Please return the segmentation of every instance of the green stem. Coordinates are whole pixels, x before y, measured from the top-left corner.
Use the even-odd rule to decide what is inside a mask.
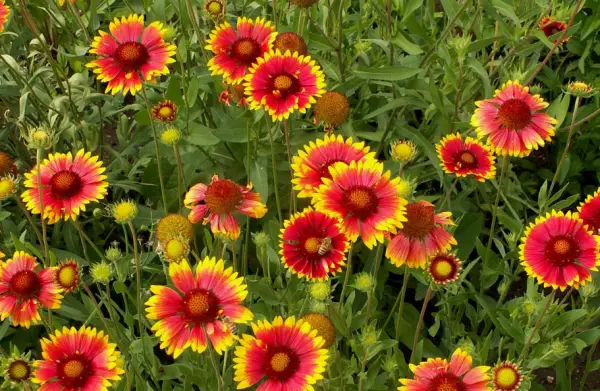
[[[292,160],[291,145],[290,138],[289,119],[283,121],[283,126],[285,138],[287,154],[288,156],[288,162],[290,173],[290,181],[293,177]],[[291,186],[290,202],[291,206],[290,210],[294,213],[296,212],[296,203],[295,192],[293,186]]]
[[[587,381],[587,378],[590,372],[590,367],[593,360],[594,354],[597,347],[600,341],[600,337],[599,339],[598,337],[588,352],[585,368],[583,376],[582,375],[579,391],[584,391],[585,389],[585,385]]]
[[[142,292],[142,287],[140,257],[138,249],[138,245],[137,234],[133,225],[131,221],[128,224],[132,235],[133,249],[134,260],[136,269],[136,288],[137,292],[136,296],[136,300],[138,316],[140,337],[143,339],[145,329],[143,323],[142,300],[141,294]],[[144,346],[144,343],[141,344]]]
[[[271,151],[272,165],[272,169],[274,185],[274,189],[276,201],[279,223],[283,224],[282,212],[281,205],[278,188],[277,174],[276,165],[276,160],[275,156],[273,138],[271,126],[270,127],[265,113],[265,121],[267,125],[267,128],[269,135]]]
[[[40,209],[40,213],[42,228],[42,244],[44,252],[44,262],[46,265],[49,261],[49,253],[47,239],[47,227],[44,214],[45,209],[44,204],[43,191],[41,173],[41,165],[43,149],[38,148],[36,154],[36,161],[38,193],[39,199]]]
[[[90,44],[89,43],[91,39],[86,27],[79,13],[75,8],[73,4],[68,0],[66,2],[66,3],[76,20],[83,32],[85,36],[86,40],[86,44]]]
[[[177,176],[178,184],[178,191],[179,203],[180,211],[183,207],[183,202],[182,197],[183,191],[183,187],[185,183],[182,161],[178,145],[173,146],[177,164],[178,172],[178,178]]]
[[[25,215],[35,234],[39,243],[43,246],[44,241],[42,236],[31,215],[27,209],[21,198],[17,195],[14,198],[21,209],[24,215]]]
[[[349,282],[351,274],[352,274],[352,263],[353,243],[351,243],[348,251],[347,260],[347,268],[344,280],[342,287],[338,309],[338,312],[341,314],[343,307],[344,296],[346,291],[347,286]]]
[[[367,303],[367,315],[364,323],[368,325],[371,316],[372,298],[376,294],[377,285],[379,268],[382,260],[383,254],[384,245],[382,243],[378,245],[375,257],[375,263],[374,272],[373,279],[374,277],[374,282],[372,290],[368,296]]]
[[[220,391],[224,391],[224,383],[220,373],[218,363],[217,365],[216,359],[214,355],[214,351],[207,333],[205,329],[204,330],[204,331],[210,358],[216,377],[218,385],[218,387]]]
[[[415,331],[415,335],[413,341],[409,363],[413,363],[413,360],[420,334],[421,329],[423,325],[424,317],[428,303],[430,299],[432,291],[432,287],[431,283],[430,283],[424,299],[422,307],[417,325]],[[417,358],[420,359],[420,357]]]
[[[202,55],[206,60],[206,55],[204,49],[204,41],[203,39],[204,35],[201,30],[197,20],[197,16],[195,11],[192,5],[191,0],[186,0],[186,6],[188,13],[188,15],[192,23],[194,29],[196,33],[200,46]]]
[[[507,169],[509,164],[509,157],[505,156],[503,160],[503,166],[502,164],[501,172],[498,184],[498,189],[494,205],[492,212],[492,221],[491,223],[488,241],[482,267],[482,273],[484,273],[487,267],[488,262],[489,254],[493,240],[495,227],[496,224],[498,207],[502,191],[502,187],[506,174]],[[484,288],[483,280],[481,283],[480,290],[482,292]]]
[[[568,154],[571,144],[575,126],[575,121],[577,116],[581,101],[581,97],[577,96],[575,101],[574,108],[568,135],[567,143],[559,161],[558,165],[551,183],[550,187],[548,191],[548,198],[550,198],[552,194],[553,189],[558,180],[564,162]]]
[[[555,294],[554,290],[548,297],[546,301],[545,305],[542,311],[537,320],[533,330],[530,335],[520,355],[519,361],[523,361],[528,357],[529,351],[530,346],[535,335],[539,329],[541,325],[542,320],[551,304],[553,301]]]
[[[97,253],[101,260],[106,261],[104,255],[100,250],[83,230],[80,225],[78,220],[73,220],[73,223],[78,231],[81,237],[91,246],[93,250]]]
[[[451,125],[450,134],[454,131],[456,120],[457,122],[458,116],[459,106],[461,95],[461,91],[463,79],[463,63],[464,63],[463,59],[459,59],[459,75],[456,94],[455,99],[455,103],[453,117]]]
[[[457,184],[459,179],[457,176],[453,182],[452,182],[451,186],[448,190],[438,209],[441,210],[442,210],[446,203],[449,199]]]
[[[146,90],[145,81],[142,81],[142,90],[143,96],[147,109],[153,134],[154,141],[155,147],[155,151],[157,159],[157,163],[161,192],[164,206],[163,204],[165,214],[168,214],[168,206],[167,199],[162,171],[161,162],[161,158],[159,150],[159,146],[158,137],[155,125],[153,120],[151,116],[152,108],[148,99]]]

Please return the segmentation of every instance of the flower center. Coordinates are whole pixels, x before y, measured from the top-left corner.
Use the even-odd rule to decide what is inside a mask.
[[[13,166],[13,162],[9,155],[3,152],[0,152],[0,176],[4,175],[8,173],[12,170]]]
[[[20,382],[28,379],[31,373],[31,369],[28,363],[22,360],[15,360],[10,363],[8,369],[8,375],[9,379],[15,382]]]
[[[579,247],[575,241],[571,237],[565,236],[558,236],[553,238],[546,243],[545,255],[555,266],[562,266],[573,263],[576,261],[579,255]]]
[[[473,164],[475,161],[475,156],[471,153],[466,151],[462,153],[460,157],[461,161],[466,164]]]
[[[184,307],[183,309],[187,316],[195,323],[205,323],[213,321],[217,318],[219,311],[219,306],[218,299],[215,294],[210,291],[201,289],[193,291],[186,294],[184,298]]]
[[[304,245],[304,249],[308,252],[313,254],[318,252],[321,242],[318,238],[313,237],[309,237],[305,242]]]
[[[350,214],[357,217],[361,220],[363,220],[370,216],[377,210],[378,204],[378,200],[373,189],[365,187],[356,187],[350,189],[344,193],[344,196],[348,210]]]
[[[466,391],[467,389],[462,380],[455,375],[450,373],[445,373],[440,375],[439,375],[431,380],[427,391]]]
[[[291,360],[287,353],[283,352],[279,352],[281,353],[276,353],[271,359],[270,363],[273,370],[277,372],[283,372],[289,365]]]
[[[76,282],[76,276],[77,276],[76,272],[72,266],[68,265],[69,266],[62,267],[59,271],[57,275],[57,279],[62,288],[70,288],[74,286]]]
[[[520,99],[510,99],[501,104],[498,114],[501,124],[506,128],[517,131],[521,130],[531,123],[532,115],[531,109],[527,103]]]
[[[149,59],[149,54],[147,49],[142,43],[130,41],[120,44],[116,50],[115,55],[115,59],[126,73],[139,70]]]
[[[250,65],[255,62],[256,58],[260,56],[261,52],[260,46],[254,39],[250,38],[241,38],[233,43],[231,53],[232,57],[240,63],[244,65]]]
[[[180,260],[184,257],[186,250],[184,243],[180,239],[175,238],[170,240],[167,244],[166,249],[166,254],[168,259],[177,261]]]
[[[79,388],[85,386],[90,376],[92,376],[93,372],[89,361],[80,355],[76,355],[70,357],[63,361],[59,361],[58,372],[58,376],[60,379],[63,387],[68,388]]]
[[[5,196],[12,194],[15,188],[14,181],[8,178],[4,178],[0,180],[0,197]]]
[[[407,220],[402,229],[403,233],[410,238],[421,239],[430,233],[435,228],[435,220],[434,222],[435,214],[434,207],[430,205],[418,202],[408,204],[406,208],[406,214]]]
[[[159,109],[159,113],[160,117],[167,118],[171,117],[172,113],[173,115],[173,110],[168,106],[164,106]]]
[[[451,263],[444,259],[435,263],[434,269],[437,275],[442,278],[446,278],[450,276],[452,273],[453,267]]]
[[[283,73],[276,76],[272,79],[272,89],[275,96],[278,97],[285,98],[289,95],[294,94],[300,91],[300,88],[298,80],[295,76],[287,73]]]
[[[299,359],[296,353],[292,350],[286,347],[280,346],[269,349],[272,351],[267,355],[266,360],[263,365],[264,372],[269,379],[283,382],[290,378],[297,372],[299,365]]]
[[[223,8],[222,7],[221,3],[220,3],[217,1],[210,1],[207,7],[208,12],[213,15],[217,15],[221,13]]]
[[[41,288],[41,282],[39,276],[34,272],[29,270],[25,270],[16,273],[12,278],[10,282],[11,290],[21,297],[30,297],[35,295],[40,292]]]
[[[230,180],[218,180],[207,186],[205,202],[210,212],[217,214],[222,214],[231,213],[237,210],[238,207],[243,200],[243,195],[239,185]]]
[[[519,380],[519,376],[517,372],[513,368],[507,367],[503,367],[498,370],[495,377],[496,385],[500,388],[504,390],[510,390],[517,384]]]
[[[403,161],[408,160],[413,156],[413,147],[407,143],[399,143],[394,146],[394,152],[398,159]]]
[[[56,199],[65,200],[72,198],[80,192],[83,186],[80,176],[72,171],[66,170],[58,172],[52,176],[50,183],[50,189],[51,193]]]

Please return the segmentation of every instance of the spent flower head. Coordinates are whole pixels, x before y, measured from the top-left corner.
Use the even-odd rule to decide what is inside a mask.
[[[468,50],[472,40],[472,38],[470,34],[466,35],[452,37],[448,42],[449,46],[455,51],[460,62],[464,61],[465,58],[468,53]]]
[[[106,263],[104,261],[94,264],[90,268],[90,274],[94,282],[107,285],[111,281],[112,277],[112,270],[111,265]]]
[[[114,218],[117,223],[122,224],[126,224],[130,222],[137,216],[138,210],[137,206],[135,202],[131,200],[122,200],[108,206],[109,215]]]
[[[105,252],[105,255],[106,259],[112,262],[117,262],[121,260],[122,258],[122,253],[119,247],[117,242],[113,242],[110,246]]]

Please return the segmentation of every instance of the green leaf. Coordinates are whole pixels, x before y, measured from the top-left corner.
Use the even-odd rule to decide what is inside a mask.
[[[496,9],[499,12],[513,21],[516,26],[520,26],[521,24],[519,17],[515,14],[514,7],[506,3],[505,3],[501,0],[491,0],[492,4]]]
[[[218,144],[221,140],[215,136],[212,130],[200,124],[192,123],[189,128],[190,133],[185,139],[192,144],[200,146],[210,146]]]
[[[424,52],[423,51],[420,46],[414,43],[400,30],[397,35],[392,39],[392,43],[397,45],[403,50],[407,53],[411,55],[418,55]]]
[[[261,198],[261,202],[266,204],[268,199],[269,191],[268,171],[267,169],[266,158],[260,158],[253,161],[250,173],[250,179],[254,187],[255,191],[259,193]]]
[[[362,79],[373,80],[377,80],[396,81],[408,79],[416,75],[421,72],[421,68],[411,68],[399,66],[390,66],[379,68],[371,68],[360,66],[354,72],[355,76]]]
[[[406,106],[414,102],[414,98],[410,97],[400,97],[392,100],[386,104],[376,109],[363,117],[363,120],[367,120],[371,118],[375,117],[383,113],[396,108]]]
[[[548,327],[547,336],[551,338],[559,334],[564,331],[567,327],[576,325],[577,321],[587,315],[587,311],[584,309],[576,309],[564,313],[560,315],[553,320]]]
[[[459,224],[454,233],[454,236],[458,243],[458,249],[457,256],[464,261],[468,260],[470,255],[475,247],[475,244],[477,239],[481,233],[483,227],[484,215],[478,212],[470,212],[463,215]]]

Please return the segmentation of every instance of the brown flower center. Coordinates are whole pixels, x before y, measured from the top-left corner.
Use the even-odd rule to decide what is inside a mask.
[[[286,347],[281,346],[277,346],[269,349],[271,351],[267,353],[266,359],[263,365],[264,372],[269,379],[284,382],[295,374],[299,366],[299,359],[296,353],[292,350]]]
[[[373,189],[365,187],[357,187],[347,190],[343,195],[346,206],[350,215],[357,216],[360,220],[364,220],[376,212],[378,205],[378,199]]]
[[[502,126],[511,130],[521,130],[531,123],[532,115],[532,111],[527,103],[520,99],[509,99],[500,106],[498,114]]]
[[[564,236],[557,236],[551,239],[546,243],[545,250],[545,255],[550,262],[557,266],[562,266],[576,262],[579,255],[579,247],[576,241],[571,236]]]
[[[296,52],[300,55],[307,55],[308,53],[307,46],[305,42],[302,37],[295,33],[291,32],[285,32],[287,33],[278,34],[273,44],[273,49],[279,49],[283,55],[288,49],[291,53]]]
[[[217,214],[223,214],[235,212],[243,200],[243,195],[239,185],[230,180],[216,180],[207,186],[205,202],[210,212]]]
[[[0,176],[3,176],[13,171],[13,161],[9,155],[4,152],[0,152]]]
[[[83,186],[80,176],[72,171],[66,170],[58,172],[52,176],[50,183],[50,191],[54,197],[60,200],[66,200],[71,198],[79,193]]]
[[[79,354],[76,354],[65,359],[59,362],[58,369],[58,376],[61,381],[61,385],[67,388],[77,389],[85,386],[89,378],[94,374],[90,363],[86,358]]]
[[[402,231],[408,238],[421,239],[430,233],[435,228],[435,211],[433,206],[417,202],[408,204],[406,208],[406,214],[407,220],[404,224]]]
[[[115,52],[115,59],[123,69],[126,72],[138,71],[149,59],[149,54],[147,48],[141,43],[131,41],[133,42],[126,42],[119,45]]]
[[[9,379],[14,382],[21,382],[26,380],[30,377],[31,369],[30,364],[23,360],[15,360],[10,363],[7,371]]]
[[[440,375],[439,375],[431,380],[427,391],[468,391],[462,380],[455,375],[450,373],[445,373]]]
[[[261,52],[260,46],[254,39],[250,38],[240,38],[233,43],[231,51],[231,56],[240,63],[244,65],[248,66],[255,62],[256,58],[260,56]]]
[[[289,95],[294,94],[300,91],[300,87],[298,79],[294,76],[287,73],[283,73],[276,76],[272,79],[272,88],[275,96],[285,98]]]
[[[219,304],[218,299],[213,292],[201,289],[189,292],[185,296],[183,301],[184,305],[183,311],[194,323],[205,323],[213,321],[217,318],[219,311]]]
[[[25,270],[16,273],[12,278],[10,282],[11,290],[21,297],[27,298],[35,295],[40,292],[41,288],[41,282],[39,276],[34,272],[29,270]]]

